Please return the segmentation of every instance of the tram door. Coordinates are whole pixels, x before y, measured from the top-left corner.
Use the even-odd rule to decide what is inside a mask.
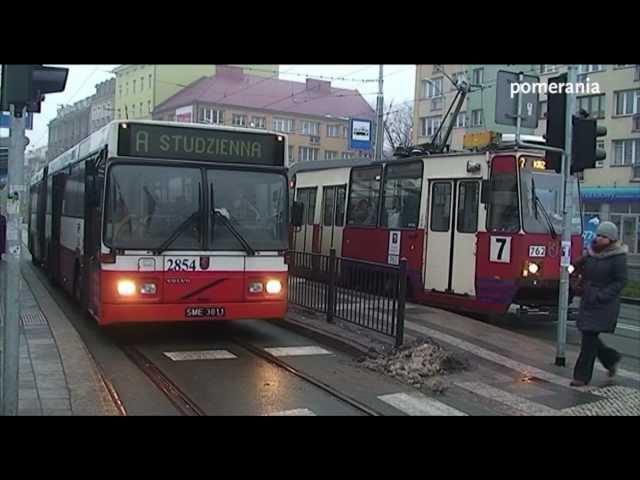
[[[295,232],[295,236],[294,243],[296,251],[311,253],[313,250],[314,224],[315,213],[316,205],[317,187],[311,188],[301,188],[297,190],[296,200],[304,205],[303,225]]]
[[[332,248],[336,250],[336,255],[340,257],[341,251],[342,241],[345,217],[346,185],[341,185],[337,186],[329,186],[323,187],[321,228],[320,249],[320,253],[324,255],[329,255]]]
[[[476,235],[478,228],[478,219],[481,181],[474,179],[442,180],[431,181],[429,187],[430,196],[425,269],[425,287],[427,291],[434,291],[464,295],[475,296],[476,244]]]

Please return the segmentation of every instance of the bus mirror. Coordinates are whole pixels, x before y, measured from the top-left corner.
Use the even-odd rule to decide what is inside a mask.
[[[291,219],[291,225],[295,227],[299,227],[303,225],[304,204],[300,202],[294,201],[292,206]]]
[[[483,204],[487,204],[491,203],[492,195],[492,191],[491,184],[490,180],[483,180],[482,182],[481,199],[481,203]]]

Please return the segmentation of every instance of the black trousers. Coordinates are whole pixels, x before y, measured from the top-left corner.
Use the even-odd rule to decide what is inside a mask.
[[[609,370],[614,367],[616,363],[620,360],[620,354],[615,350],[605,345],[599,338],[599,332],[593,332],[583,331],[582,336],[581,350],[574,369],[574,379],[587,383],[591,381],[593,373],[594,365],[596,358],[600,361],[605,368]]]

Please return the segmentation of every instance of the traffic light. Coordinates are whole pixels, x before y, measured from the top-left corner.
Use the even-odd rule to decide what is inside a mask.
[[[38,64],[2,64],[2,84],[0,100],[0,111],[9,111],[12,104],[19,108],[15,111],[21,111],[26,105],[28,112],[40,112],[40,103],[46,94],[60,92],[65,89],[68,73],[68,68],[48,67]]]
[[[564,89],[558,88],[555,93],[549,92],[547,98],[547,119],[545,140],[547,145],[553,147],[563,149],[565,148],[566,120],[566,94]],[[561,174],[562,166],[562,154],[554,152],[546,152],[546,161],[547,169],[552,169]],[[568,77],[566,73],[549,79],[547,84],[566,84]]]
[[[593,118],[589,118],[587,113],[583,111],[578,115],[573,115],[573,122],[571,162],[571,174],[582,171],[588,168],[594,168],[597,161],[606,159],[606,151],[596,148],[598,137],[606,136],[607,132],[606,127],[597,125],[597,121]]]

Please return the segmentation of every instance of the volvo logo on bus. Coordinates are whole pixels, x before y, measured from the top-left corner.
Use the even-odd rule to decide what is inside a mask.
[[[208,256],[206,257],[200,257],[200,266],[201,270],[208,270],[210,265],[210,260]]]

